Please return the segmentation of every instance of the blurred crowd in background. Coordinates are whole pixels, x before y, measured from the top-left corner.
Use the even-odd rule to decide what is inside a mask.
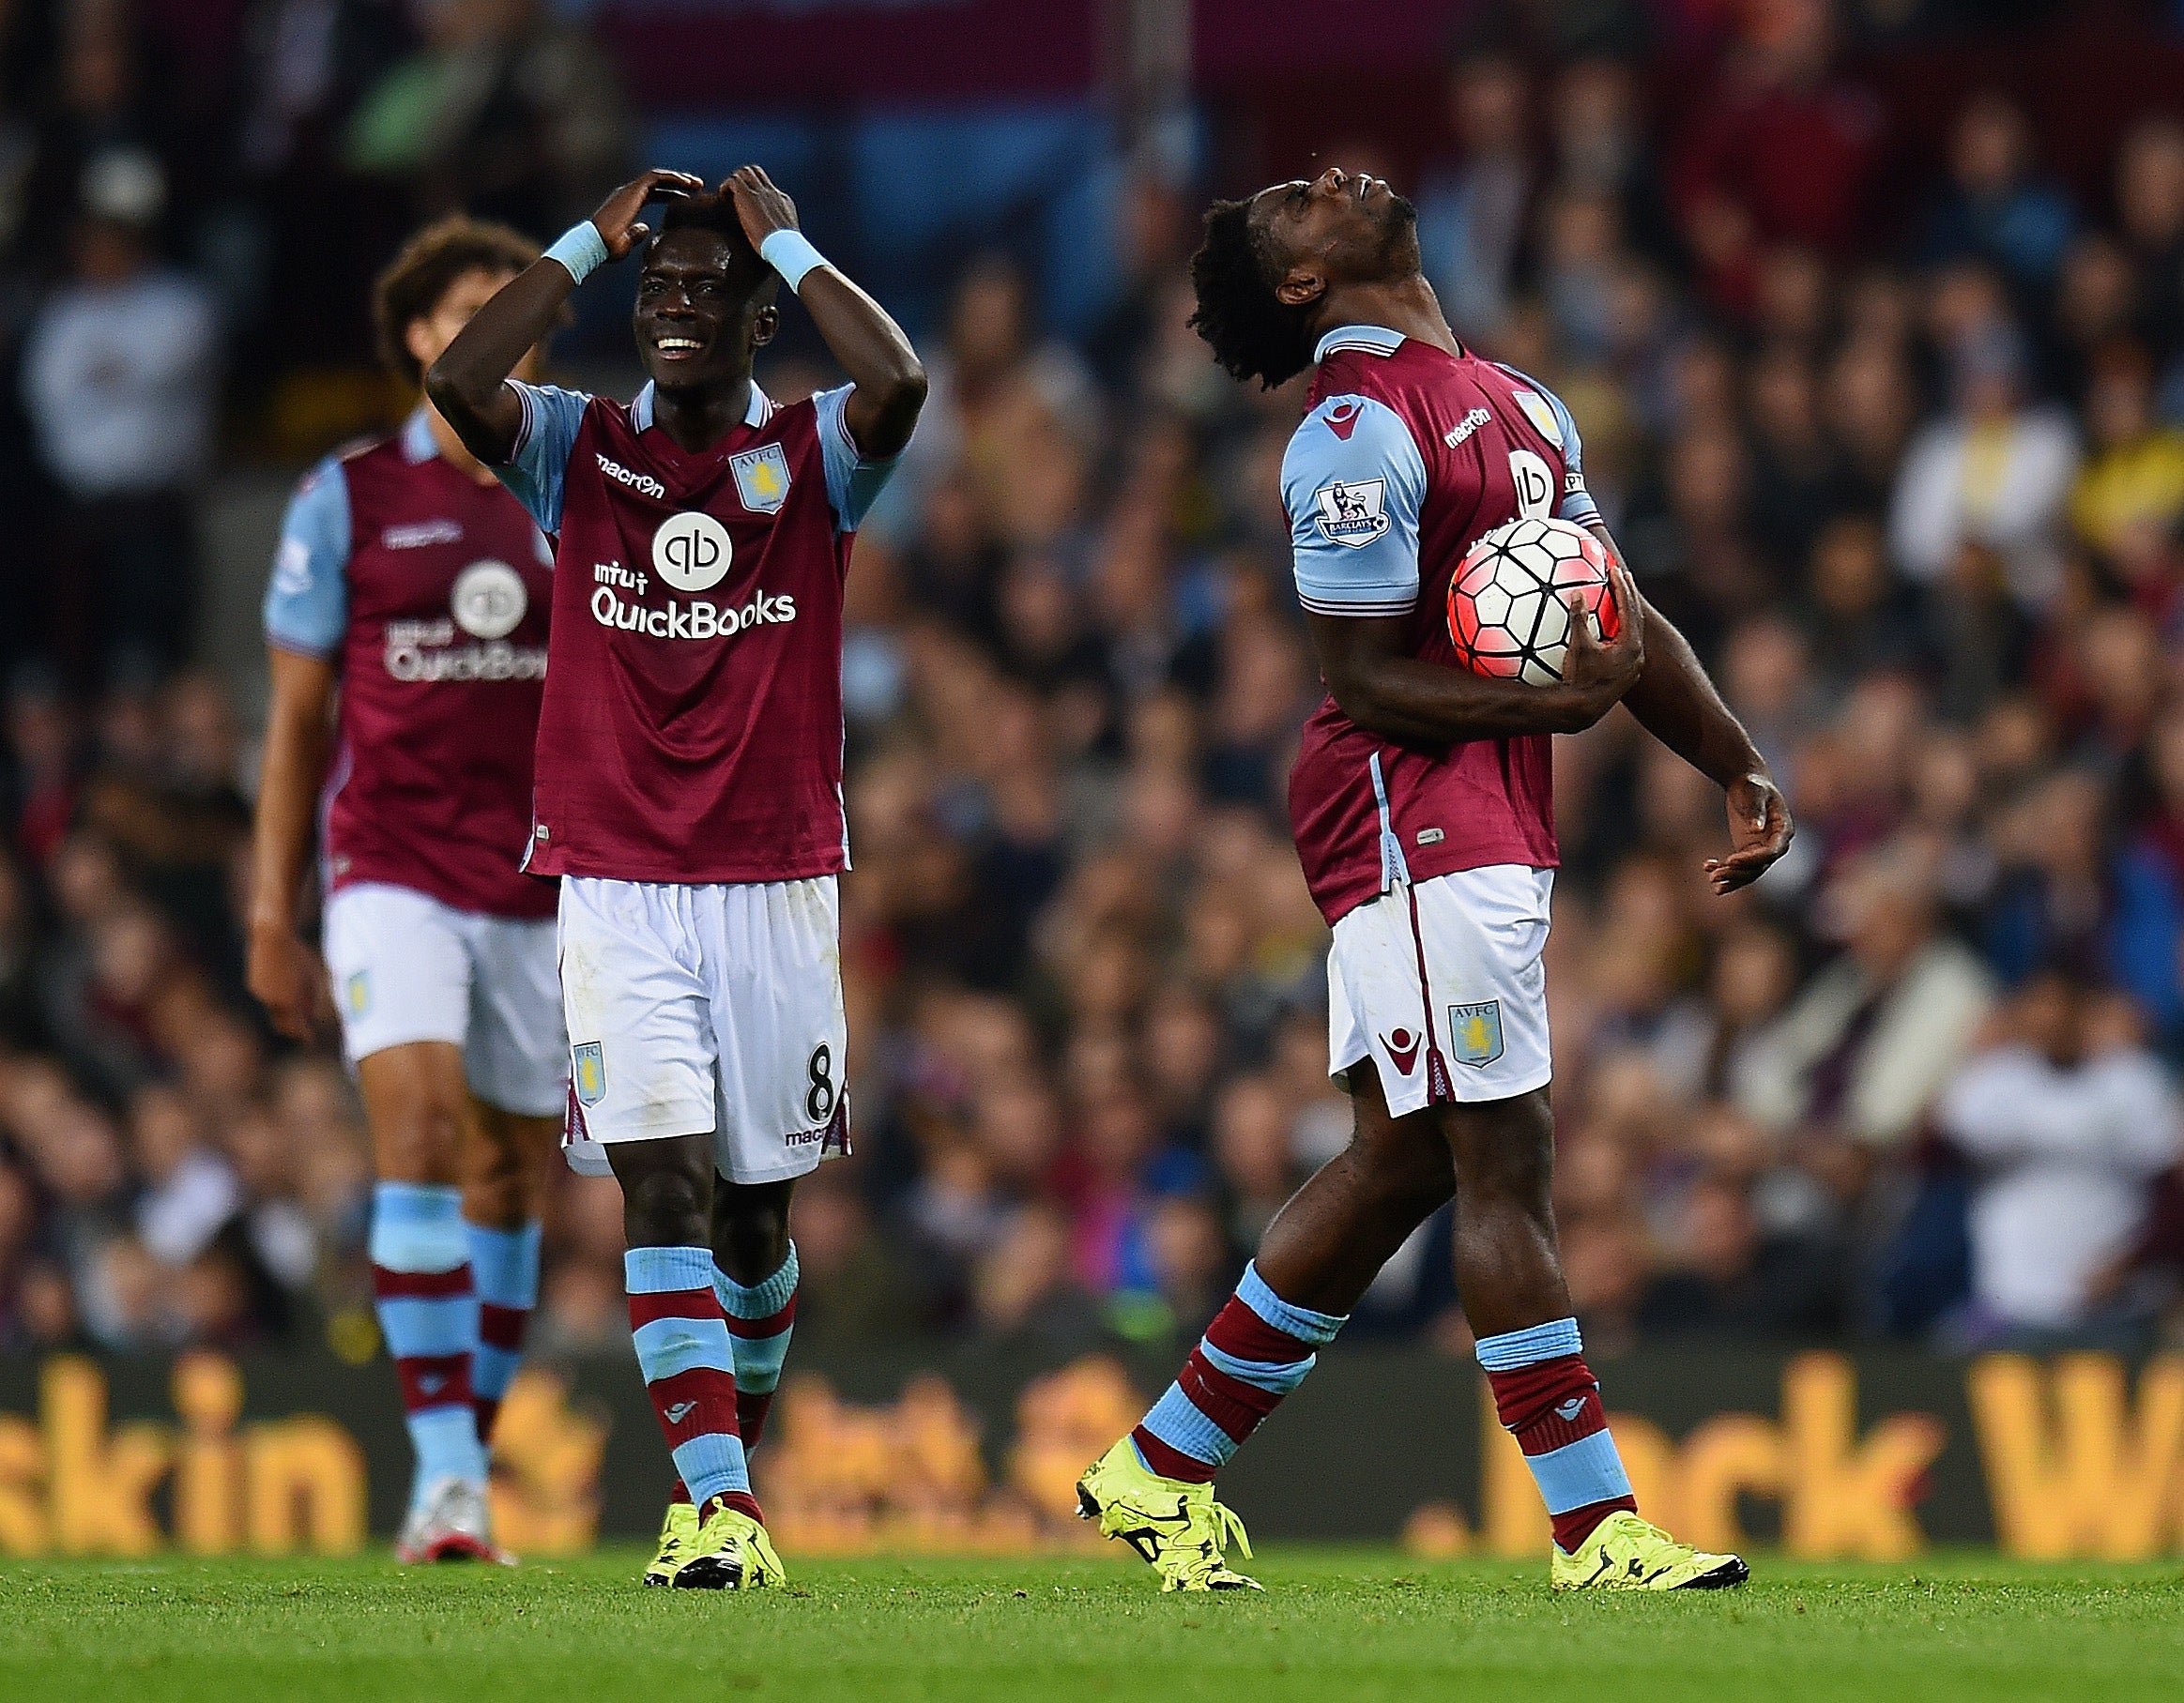
[[[2184,1221],[2173,1064],[2184,1056],[2184,111],[2121,115],[2098,182],[2067,182],[2008,89],[1969,94],[1918,181],[1880,184],[1892,114],[1826,0],[1704,6],[1703,76],[1669,86],[1615,35],[1553,44],[1477,7],[1451,38],[1444,129],[1414,192],[1428,273],[1461,336],[1557,388],[1583,431],[1588,479],[1646,594],[1690,635],[1786,785],[1801,827],[1792,856],[1747,896],[1713,900],[1699,869],[1724,838],[1719,795],[1617,715],[1556,752],[1563,868],[1550,952],[1563,1250],[1589,1345],[1853,1341],[2140,1346],[2176,1334]],[[846,665],[855,873],[844,883],[855,1152],[801,1186],[802,1323],[840,1339],[931,1330],[1059,1349],[1195,1332],[1291,1190],[1348,1139],[1349,1102],[1326,1076],[1325,932],[1290,849],[1283,794],[1297,727],[1321,691],[1291,584],[1276,472],[1305,387],[1255,394],[1222,378],[1184,324],[1198,210],[1217,183],[1140,161],[1100,232],[1122,285],[1095,324],[1059,339],[1016,259],[968,251],[943,317],[911,327],[935,377],[920,434],[856,548]],[[206,482],[396,397],[364,370],[361,282],[417,218],[462,205],[550,238],[634,165],[640,127],[576,22],[532,0],[0,1],[0,506],[9,517],[0,877],[0,1347],[343,1340],[360,1315],[368,1155],[339,1059],[277,1046],[241,994],[236,918],[253,773],[245,689],[197,665],[189,641]],[[626,1351],[614,1185],[568,1181],[551,1224],[539,1341]],[[1352,1330],[1463,1347],[1445,1213],[1391,1261]],[[830,380],[794,339],[759,374],[779,400]],[[1381,169],[1367,123],[1344,165]]]

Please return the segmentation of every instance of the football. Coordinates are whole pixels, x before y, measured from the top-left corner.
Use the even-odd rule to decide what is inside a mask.
[[[1506,524],[1478,539],[1451,582],[1448,597],[1448,626],[1461,662],[1475,673],[1540,686],[1559,682],[1569,642],[1569,594],[1581,592],[1602,643],[1615,638],[1620,623],[1608,581],[1608,555],[1596,537],[1573,523],[1548,517],[1524,517]]]

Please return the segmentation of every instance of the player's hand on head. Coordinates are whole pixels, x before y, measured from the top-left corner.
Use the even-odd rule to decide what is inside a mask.
[[[1795,826],[1784,796],[1769,775],[1755,772],[1740,777],[1726,787],[1726,801],[1733,850],[1727,858],[1707,860],[1703,868],[1716,894],[1724,895],[1753,883],[1786,852],[1795,835]]]
[[[645,205],[667,195],[704,193],[707,187],[703,179],[689,173],[655,168],[624,185],[608,196],[592,217],[592,221],[608,250],[611,258],[618,260],[626,256],[650,235],[650,227],[639,220]]]
[[[332,1034],[338,1020],[324,963],[294,930],[261,925],[252,927],[248,944],[247,984],[252,995],[260,1001],[277,1032],[303,1042]]]
[[[743,231],[755,249],[776,231],[799,229],[798,219],[793,201],[774,184],[761,167],[752,164],[740,169],[722,183],[722,191],[730,195]]]

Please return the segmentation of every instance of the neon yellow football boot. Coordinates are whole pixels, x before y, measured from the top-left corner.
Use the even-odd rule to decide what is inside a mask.
[[[699,1532],[699,1523],[695,1506],[686,1499],[677,1498],[668,1505],[660,1532],[657,1552],[643,1573],[642,1583],[648,1587],[667,1587],[672,1585],[677,1574],[695,1550]]]
[[[1706,1553],[1678,1542],[1634,1513],[1622,1510],[1610,1514],[1571,1555],[1553,1547],[1550,1579],[1553,1589],[1637,1590],[1718,1589],[1742,1586],[1749,1576],[1749,1566],[1736,1555]]]
[[[670,1583],[674,1589],[745,1589],[786,1585],[786,1572],[762,1525],[745,1514],[715,1500],[711,1513],[703,1519],[686,1559],[673,1575]]]
[[[1256,1581],[1227,1567],[1223,1553],[1231,1541],[1246,1559],[1252,1552],[1242,1521],[1214,1497],[1212,1483],[1191,1483],[1161,1477],[1145,1467],[1126,1436],[1088,1468],[1077,1485],[1080,1517],[1096,1520],[1103,1534],[1124,1542],[1161,1575],[1163,1591],[1195,1591],[1261,1589]]]

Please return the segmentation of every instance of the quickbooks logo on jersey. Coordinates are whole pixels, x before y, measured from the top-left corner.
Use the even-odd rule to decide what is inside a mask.
[[[669,517],[655,530],[651,552],[655,570],[668,585],[686,593],[709,590],[725,576],[733,557],[732,542],[725,527],[710,515],[700,511],[684,511]]]
[[[592,614],[601,626],[659,638],[708,640],[731,637],[751,627],[762,624],[785,624],[794,621],[798,612],[793,596],[761,593],[741,607],[724,606],[708,600],[668,601],[664,607],[650,607],[618,597],[617,586],[643,594],[648,577],[613,563],[594,564],[595,589],[589,601]]]

